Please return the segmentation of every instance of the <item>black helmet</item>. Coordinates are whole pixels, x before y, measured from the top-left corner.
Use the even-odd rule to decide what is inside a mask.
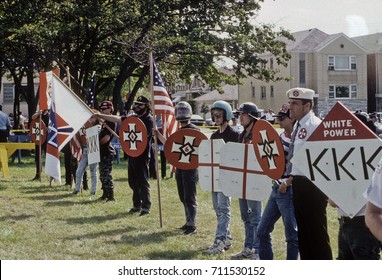
[[[259,115],[259,111],[257,106],[254,103],[250,102],[244,102],[246,103],[242,103],[237,110],[238,113],[242,112],[247,113],[250,117],[254,119],[258,119]]]

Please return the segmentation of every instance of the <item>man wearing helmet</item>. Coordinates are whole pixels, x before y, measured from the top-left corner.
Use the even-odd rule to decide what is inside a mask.
[[[261,209],[262,205],[261,201],[250,200],[246,199],[239,199],[239,204],[241,215],[242,220],[244,224],[245,232],[245,238],[243,250],[237,254],[231,257],[234,259],[259,259],[258,248],[259,250],[259,241],[257,237],[256,231],[261,218]],[[259,113],[258,107],[254,103],[250,102],[242,103],[237,111],[239,115],[241,125],[244,127],[244,131],[240,134],[239,138],[239,142],[243,143],[248,144],[252,143],[252,130],[255,123],[258,119]]]
[[[222,191],[212,191],[212,199],[213,205],[217,219],[217,225],[215,237],[215,240],[211,247],[204,252],[208,254],[215,254],[222,253],[231,247],[231,242],[232,238],[230,232],[230,212],[231,198],[226,196]],[[219,128],[211,135],[210,139],[222,139],[226,142],[237,142],[238,140],[239,133],[231,127],[228,123],[233,116],[231,107],[226,101],[215,101],[211,108],[212,119]]]
[[[196,187],[198,180],[198,169],[184,170],[177,168],[175,173],[175,177],[177,185],[178,193],[180,200],[184,206],[186,219],[186,223],[182,226],[176,229],[180,230],[186,235],[191,235],[196,233],[197,195],[196,191]],[[187,102],[181,101],[175,107],[175,116],[176,120],[180,123],[180,129],[191,129],[200,130],[199,128],[190,122],[192,114],[192,110],[191,106]],[[165,145],[166,139],[157,129],[155,132],[159,140]]]

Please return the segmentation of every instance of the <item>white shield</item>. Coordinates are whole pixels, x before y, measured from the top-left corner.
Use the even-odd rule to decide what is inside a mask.
[[[224,145],[220,150],[220,160],[219,183],[220,188],[226,196],[261,201],[269,197],[271,191],[272,181],[262,170],[256,158],[252,144],[233,143],[229,142]]]
[[[86,130],[86,135],[88,151],[88,165],[93,164],[91,163],[96,163],[100,162],[100,157],[99,138],[99,130],[97,126],[94,126],[87,129]]]
[[[199,148],[199,170],[198,168],[199,176],[199,183],[202,190],[209,191],[222,191],[219,187],[219,170],[220,150],[222,146],[226,143],[221,139],[214,139],[212,140],[204,140],[200,143]]]

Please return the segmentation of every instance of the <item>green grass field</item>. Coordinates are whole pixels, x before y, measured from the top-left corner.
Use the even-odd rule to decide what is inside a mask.
[[[210,193],[198,189],[198,210],[197,221],[198,233],[191,236],[185,236],[175,229],[185,223],[183,207],[179,201],[174,178],[161,181],[160,185],[163,225],[161,229],[159,218],[157,181],[151,180],[152,208],[151,214],[145,217],[131,216],[126,214],[132,205],[131,197],[132,193],[127,182],[127,160],[113,166],[113,174],[115,185],[116,203],[102,203],[90,198],[88,191],[75,196],[71,195],[72,189],[56,182],[50,187],[48,177],[44,174],[42,182],[31,181],[35,174],[34,161],[33,157],[24,157],[22,164],[10,163],[10,178],[4,179],[0,172],[0,202],[1,206],[0,221],[0,259],[53,260],[63,259],[70,260],[132,260],[153,259],[157,260],[212,259],[229,259],[231,255],[240,251],[243,243],[244,231],[240,216],[237,199],[232,198],[231,229],[234,240],[232,248],[223,254],[211,256],[203,254],[204,250],[211,245],[214,239],[216,220],[212,206]],[[285,259],[285,241],[282,222],[279,221],[273,234],[273,241],[276,259]],[[333,251],[333,256],[337,255],[337,238],[338,224],[336,211],[328,207],[328,221]],[[101,195],[98,189],[96,199]]]

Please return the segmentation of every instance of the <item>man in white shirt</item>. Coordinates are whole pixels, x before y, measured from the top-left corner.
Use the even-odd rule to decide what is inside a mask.
[[[329,236],[327,230],[327,218],[326,214],[327,198],[303,173],[299,168],[289,161],[305,143],[309,137],[322,121],[312,112],[314,91],[306,88],[292,88],[285,93],[289,99],[290,111],[290,117],[295,119],[296,121],[292,135],[286,171],[289,176],[288,182],[291,183],[293,191],[293,200],[298,230],[298,237],[300,256],[301,260],[323,260],[332,259],[332,254]]]
[[[368,189],[365,193],[364,196],[368,201],[366,208],[366,214],[365,216],[366,224],[375,237],[382,242],[382,176],[381,172],[382,168],[382,159],[381,159],[373,175],[371,182]]]

